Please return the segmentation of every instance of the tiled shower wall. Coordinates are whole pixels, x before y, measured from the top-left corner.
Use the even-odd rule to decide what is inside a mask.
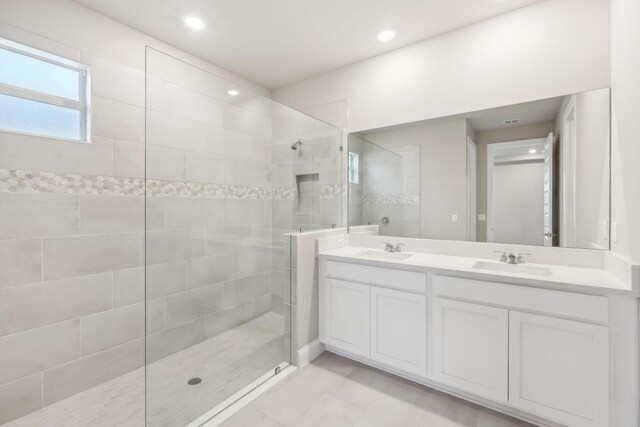
[[[149,38],[66,0],[56,3],[57,11],[76,24],[93,28],[83,39],[72,36],[58,26],[39,26],[53,4],[42,0],[24,0],[24,15],[14,19],[29,32],[0,22],[0,36],[92,66],[92,141],[88,143],[0,132],[0,425],[145,365],[145,255],[147,260],[147,356],[151,362],[270,310],[287,315],[289,303],[286,231],[338,222],[340,207],[340,187],[331,168],[331,155],[340,145],[334,129],[259,97],[221,103],[229,84],[216,88],[211,75],[180,74],[180,68],[166,66],[164,79],[149,78],[149,147],[144,146],[145,100],[144,44],[152,44]],[[319,174],[318,205],[311,218],[294,218],[295,187],[287,184],[286,174],[304,162]],[[306,142],[304,158],[294,157],[289,145],[299,138]],[[147,250],[145,254],[145,154],[148,167]]]
[[[271,101],[253,96],[232,101],[226,94],[227,86],[214,76],[150,48],[147,55],[147,230],[147,360],[152,362],[212,337],[273,310],[284,315],[284,298],[277,307],[272,305],[272,294],[282,296],[288,292],[288,277],[284,273],[283,236],[277,237],[272,230],[272,203],[276,200],[296,197],[292,188],[274,188],[271,184],[271,138],[272,132]],[[149,398],[157,391],[149,390]],[[221,93],[230,100],[221,100]]]
[[[92,113],[92,142],[87,143],[0,132],[0,424],[19,417],[144,365],[144,273],[143,269],[144,227],[144,147],[143,143],[144,103],[144,75],[142,71],[117,65],[84,52],[71,51],[72,58],[91,65],[93,81]],[[40,39],[35,38],[22,41],[34,43]]]
[[[349,225],[378,225],[380,235],[403,237],[419,237],[420,194],[420,147],[415,145],[389,148],[383,148],[358,137],[351,135],[349,143],[349,150],[360,156],[360,166],[359,183],[349,183]],[[386,216],[390,221],[386,225],[380,220]]]

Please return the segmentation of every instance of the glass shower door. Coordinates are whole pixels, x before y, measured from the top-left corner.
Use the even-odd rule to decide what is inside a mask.
[[[333,227],[342,212],[341,200],[330,188],[341,188],[340,130],[231,83],[152,48],[146,48],[146,224],[145,228],[146,312],[146,397],[148,426],[171,426],[200,425],[291,361],[291,321],[292,315],[290,246],[291,232]]]
[[[146,102],[146,367],[147,426],[200,425],[275,371],[290,362],[290,315],[288,311],[289,276],[285,268],[284,232],[273,226],[272,101],[245,91],[234,97],[226,93],[235,86],[209,73],[155,50],[147,47]]]

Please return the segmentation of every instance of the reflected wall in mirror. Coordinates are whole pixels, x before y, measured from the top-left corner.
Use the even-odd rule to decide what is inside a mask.
[[[610,89],[600,89],[591,91],[442,118],[359,132],[349,135],[349,225],[352,232],[360,230],[354,226],[369,225],[368,230],[391,236],[595,249],[609,249],[610,113]]]

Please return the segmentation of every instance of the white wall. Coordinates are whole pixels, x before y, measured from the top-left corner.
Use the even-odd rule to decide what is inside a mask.
[[[612,242],[612,250],[632,259],[636,262],[640,262],[640,192],[639,188],[640,178],[640,121],[638,117],[640,109],[640,2],[636,0],[612,0],[611,19],[612,131],[612,221],[619,224],[619,243]]]
[[[350,131],[358,131],[529,101],[610,86],[609,0],[547,0],[420,43],[272,91],[274,99],[296,108],[321,104],[346,97],[349,103]]]

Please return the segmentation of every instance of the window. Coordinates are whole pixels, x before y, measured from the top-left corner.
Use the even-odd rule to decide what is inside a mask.
[[[348,179],[349,183],[358,184],[359,182],[359,156],[357,153],[349,152],[348,159]]]
[[[89,141],[89,106],[90,92],[89,67],[43,51],[0,38],[0,130],[41,135],[60,138]]]

